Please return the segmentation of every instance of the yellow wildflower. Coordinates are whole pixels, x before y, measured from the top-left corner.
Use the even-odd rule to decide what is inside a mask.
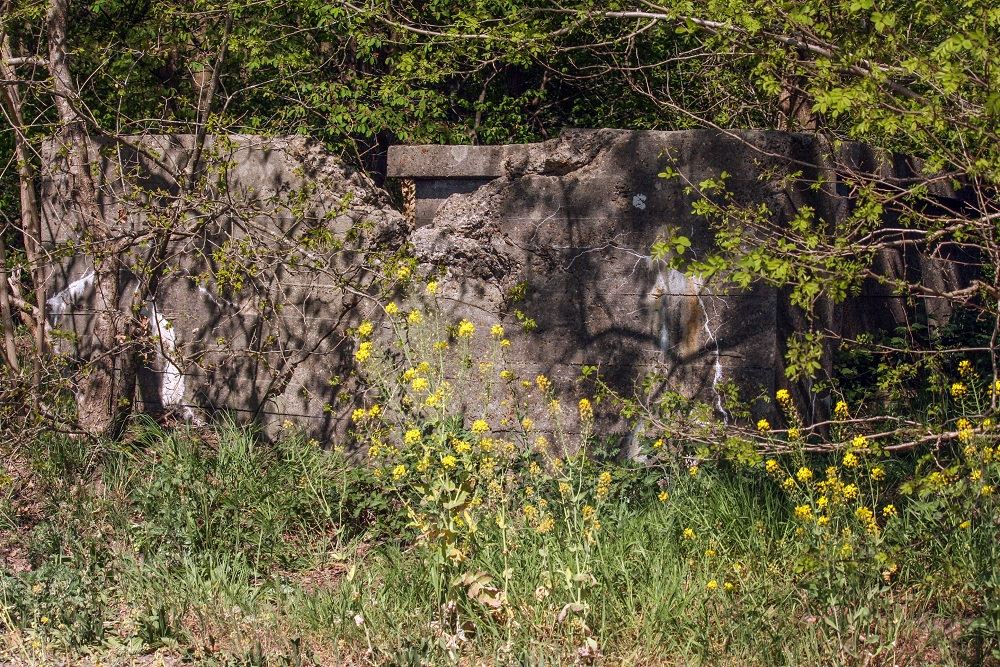
[[[817,500],[817,507],[822,510],[827,507],[829,501],[828,497],[824,495],[825,496],[820,496]]]
[[[397,314],[399,311],[398,305],[393,302],[389,302],[385,308],[385,312],[391,316]]]
[[[373,331],[373,327],[372,323],[368,321],[362,322],[357,331],[359,336],[363,338],[367,337],[371,335]]]
[[[706,584],[706,588],[709,590],[715,590],[718,588],[718,584],[717,580],[713,579]]]
[[[728,581],[724,583],[724,588],[726,591],[730,591],[734,589],[734,584]]]
[[[779,389],[776,393],[776,398],[779,403],[785,403],[791,400],[790,392],[786,389]]]
[[[795,486],[795,480],[791,477],[787,477],[782,483],[782,487],[786,490],[792,490]]]
[[[446,468],[451,468],[456,465],[457,461],[456,456],[449,454],[442,457],[441,462],[442,466]]]
[[[362,408],[357,408],[352,413],[352,422],[357,423],[361,421],[366,418],[367,414],[366,410]]]
[[[958,437],[960,442],[967,443],[973,439],[974,431],[971,422],[965,418],[961,418],[955,423],[958,430]]]
[[[682,534],[682,538],[686,540],[694,540],[696,537],[696,533],[692,528],[688,527],[683,530]]]
[[[659,438],[653,442],[652,447],[655,450],[661,449],[664,445],[665,444],[663,439]]]
[[[665,489],[658,494],[658,500],[661,502],[667,502],[669,499],[669,494]]]
[[[475,332],[475,326],[469,321],[464,319],[459,322],[457,333],[458,337],[463,338],[469,338],[473,336]]]
[[[585,421],[589,421],[593,419],[594,415],[591,403],[587,398],[581,398],[579,401],[578,406],[580,418]]]
[[[961,377],[965,378],[971,375],[973,369],[970,360],[961,360],[958,365],[958,372]]]
[[[549,379],[544,375],[539,374],[536,378],[535,382],[539,389],[543,392],[547,392],[551,387],[551,383]]]
[[[760,419],[756,425],[758,432],[765,433],[771,430],[771,426],[767,419]]]
[[[581,511],[582,516],[585,521],[591,521],[596,519],[596,509],[588,504],[584,505]]]
[[[558,399],[553,398],[549,402],[548,408],[551,414],[557,414],[561,412],[561,405]]]
[[[980,490],[981,495],[986,496],[991,495],[994,491],[994,487],[991,485],[983,485]]]
[[[411,385],[412,389],[416,392],[421,392],[429,390],[429,383],[427,379],[422,377],[417,377],[412,380]]]
[[[882,514],[887,518],[897,516],[898,514],[897,510],[894,505],[888,503],[882,510]]]
[[[473,423],[471,427],[471,431],[477,434],[481,434],[486,432],[490,429],[489,425],[485,420],[481,419],[476,419]]]
[[[804,467],[800,467],[796,474],[796,478],[801,482],[806,482],[810,480],[813,476],[812,472],[809,468],[802,466]]]
[[[512,381],[515,377],[512,371],[508,370],[502,370],[499,374],[500,378],[507,382]]]
[[[807,521],[811,519],[812,515],[812,508],[806,504],[795,506],[794,514],[796,518],[803,521]]]
[[[533,420],[530,417],[526,416],[521,419],[521,424],[522,428],[526,431],[530,431],[534,424]]]
[[[369,359],[372,353],[373,346],[370,341],[365,341],[360,344],[354,355],[355,359],[359,362],[362,363]]]
[[[433,346],[435,350],[440,352],[448,349],[449,345],[448,341],[444,340],[440,340],[435,342]]]
[[[953,398],[959,399],[965,396],[968,392],[967,388],[965,384],[961,382],[956,382],[951,385],[950,393]]]
[[[697,465],[693,465],[688,468],[688,472],[691,477],[694,477],[698,475],[699,470],[699,466]]]
[[[435,295],[438,290],[438,285],[437,281],[429,281],[426,286],[426,292],[431,295]]]
[[[503,338],[504,334],[504,329],[502,325],[498,324],[493,324],[490,330],[492,336],[498,339]]]
[[[558,489],[561,496],[567,496],[571,494],[572,488],[570,484],[563,481],[558,483]]]
[[[396,272],[396,277],[400,280],[406,280],[410,277],[412,273],[412,268],[408,265],[404,264],[399,266]]]
[[[404,435],[404,443],[407,445],[411,445],[420,442],[421,438],[421,432],[418,428],[413,428],[406,431]]]
[[[506,348],[510,347],[511,343],[509,339],[503,338],[505,339],[500,340],[499,344],[501,348]]]
[[[405,477],[407,473],[407,469],[405,465],[399,464],[393,468],[392,474],[393,480],[397,481]]]
[[[471,444],[464,440],[458,439],[452,440],[452,444],[456,452],[460,454],[463,454],[471,451]]]
[[[796,427],[790,427],[788,430],[788,440],[796,440],[800,438],[801,434],[800,429]]]
[[[612,478],[611,473],[607,471],[603,471],[599,476],[596,488],[596,493],[597,497],[603,499],[609,495]]]
[[[843,495],[846,500],[852,500],[858,497],[859,491],[858,487],[854,484],[848,484],[843,487],[842,492]]]
[[[545,534],[551,531],[555,525],[555,521],[551,515],[546,515],[546,517],[537,525],[535,529],[537,533],[541,534]]]
[[[780,466],[778,462],[774,459],[768,459],[765,464],[765,470],[769,473],[774,474],[780,470]]]
[[[717,554],[716,550],[711,548],[707,548],[705,552],[705,556],[708,558],[712,558],[716,556]]]
[[[850,451],[844,454],[843,461],[843,465],[848,468],[854,468],[858,466],[859,462],[857,457],[854,453]]]
[[[857,435],[852,439],[851,443],[851,447],[855,449],[862,449],[866,447],[867,443],[867,438],[862,435]]]
[[[407,318],[407,322],[412,325],[420,324],[423,320],[423,315],[420,310],[414,309],[408,314]]]
[[[969,529],[971,526],[971,521],[967,520],[965,520],[959,524],[959,528],[963,530]]]
[[[875,481],[879,481],[885,479],[886,474],[883,468],[879,466],[875,466],[871,471],[871,479]]]
[[[373,419],[378,417],[381,413],[381,408],[378,404],[374,404],[368,411],[368,417]]]

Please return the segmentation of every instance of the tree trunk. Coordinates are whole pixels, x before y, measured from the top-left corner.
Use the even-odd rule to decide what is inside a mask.
[[[80,428],[95,436],[117,437],[121,433],[133,408],[137,369],[136,348],[133,343],[136,324],[131,313],[122,310],[122,248],[117,247],[112,232],[100,206],[92,169],[94,164],[83,118],[74,105],[82,103],[69,70],[67,59],[67,31],[69,0],[52,0],[48,13],[49,53],[48,64],[54,88],[54,103],[62,125],[61,134],[69,165],[70,202],[80,225],[81,238],[90,251],[94,274],[95,310],[92,333],[79,343],[79,354],[83,367],[77,386],[77,404]]]
[[[3,228],[0,232],[0,326],[3,330],[4,343],[3,352],[3,357],[7,365],[15,372],[20,370],[20,366],[15,343],[13,318],[10,303],[8,276],[6,268],[6,256],[4,235],[7,229]]]
[[[35,186],[37,171],[29,149],[22,109],[22,103],[13,62],[13,56],[8,35],[3,32],[0,36],[0,77],[10,82],[3,86],[0,102],[13,132],[18,171],[21,218],[20,232],[27,257],[31,268],[37,306],[37,315],[33,326],[35,353],[32,364],[34,392],[36,399],[40,395],[41,365],[46,346],[45,333],[45,286],[46,280],[41,243],[41,221],[40,208]],[[0,272],[3,284],[0,288],[0,295],[7,356],[13,352],[13,320],[9,305],[9,288],[6,269]],[[18,363],[15,358],[8,361],[15,369]],[[5,12],[9,3],[3,3],[0,7]]]

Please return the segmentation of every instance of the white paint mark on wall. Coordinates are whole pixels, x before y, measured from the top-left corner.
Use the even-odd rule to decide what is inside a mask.
[[[239,310],[238,306],[232,302],[220,297],[218,297],[201,285],[197,285],[197,289],[200,294],[219,308],[228,307],[234,309]]]
[[[652,293],[655,298],[661,300],[660,313],[659,348],[666,355],[673,346],[681,343],[672,343],[670,336],[669,316],[671,311],[668,301],[670,296],[695,296],[700,307],[706,338],[714,351],[712,389],[715,396],[715,407],[722,417],[724,422],[728,424],[730,416],[726,410],[720,389],[724,376],[721,361],[721,348],[716,333],[718,326],[713,329],[711,316],[707,307],[704,284],[696,278],[690,278],[676,269],[669,269],[665,275],[659,271]]]
[[[71,282],[66,288],[55,294],[45,302],[53,322],[54,323],[68,311],[69,307],[77,301],[90,287],[93,284],[95,275],[93,271],[89,271],[79,278]]]
[[[172,325],[158,310],[154,301],[148,301],[141,313],[148,319],[150,332],[156,342],[156,349],[157,357],[161,360],[163,368],[160,378],[160,394],[161,404],[165,407],[183,405],[185,390],[185,379],[183,374],[172,358],[176,355],[176,334]],[[190,407],[184,406],[182,412],[185,419],[191,420],[194,416]]]
[[[730,415],[725,409],[719,386],[723,380],[723,371],[721,363],[721,350],[716,334],[711,325],[711,318],[705,304],[704,285],[699,279],[692,279],[697,289],[697,296],[704,320],[704,329],[708,338],[714,349],[714,356],[712,388],[716,398],[716,408],[722,416],[724,423],[728,424]]]

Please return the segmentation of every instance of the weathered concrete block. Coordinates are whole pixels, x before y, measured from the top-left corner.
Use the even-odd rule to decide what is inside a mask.
[[[142,407],[151,412],[174,411],[196,420],[221,411],[261,422],[270,433],[288,418],[301,423],[311,435],[330,439],[351,409],[350,385],[330,383],[330,379],[350,372],[352,343],[345,338],[345,328],[359,321],[367,307],[363,299],[382,250],[397,251],[409,232],[403,217],[368,179],[305,138],[208,137],[201,177],[195,190],[184,194],[183,215],[170,218],[193,151],[194,136],[142,137],[139,151],[94,141],[90,149],[101,156],[100,188],[105,220],[121,233],[127,271],[121,277],[124,295],[134,294],[145,269],[150,244],[142,236],[154,222],[170,219],[173,231],[159,287],[148,303],[136,304],[148,324],[150,337],[140,381]],[[88,253],[74,253],[75,244],[86,241],[86,226],[68,197],[65,161],[56,143],[49,144],[42,191],[48,248],[67,259],[50,267],[50,312],[55,326],[72,336],[72,347],[87,344],[95,301]]]
[[[744,291],[695,281],[652,260],[650,248],[670,228],[679,230],[693,242],[690,252],[699,257],[713,248],[714,234],[706,221],[691,212],[696,196],[684,187],[727,172],[727,189],[736,203],[767,206],[781,222],[806,204],[831,220],[851,207],[847,189],[809,187],[830,164],[830,149],[811,135],[756,131],[725,133],[711,131],[647,132],[601,130],[567,132],[561,138],[508,153],[495,149],[436,147],[392,147],[389,176],[414,179],[435,196],[421,211],[436,210],[411,236],[418,257],[429,266],[440,267],[454,283],[453,316],[482,317],[484,312],[516,330],[518,310],[538,323],[536,332],[515,338],[527,351],[526,368],[568,378],[583,364],[600,364],[615,388],[629,394],[636,380],[654,370],[683,393],[712,405],[725,418],[720,392],[722,382],[734,381],[747,399],[770,395],[784,383],[784,340],[804,327],[801,316],[780,291],[758,285]],[[847,335],[897,326],[907,321],[909,310],[899,298],[872,282],[861,296],[828,308],[821,326]],[[839,168],[890,179],[911,176],[916,168],[909,161],[877,154],[862,146],[846,145],[834,155]],[[887,275],[926,274],[929,284],[961,282],[954,265],[929,265],[930,259],[886,255],[879,270]],[[440,194],[469,175],[481,180],[491,174],[495,177],[474,192],[455,191],[442,203]],[[508,298],[518,285],[528,285],[527,298],[515,304]],[[815,404],[806,387],[792,387],[804,406]],[[658,177],[668,165],[682,174],[683,180]],[[757,403],[757,413],[773,417],[769,403]],[[938,196],[955,196],[943,188]]]
[[[851,199],[845,188],[809,186],[828,168],[828,148],[809,135],[754,131],[725,133],[711,131],[643,132],[601,130],[572,132],[547,143],[499,147],[435,146],[392,147],[388,175],[416,181],[416,226],[412,228],[370,181],[304,138],[210,137],[203,177],[185,203],[169,248],[169,266],[153,299],[140,305],[152,336],[142,380],[143,401],[150,411],[174,409],[189,417],[229,410],[274,428],[287,418],[302,423],[311,434],[327,440],[342,432],[357,398],[350,380],[353,345],[345,336],[345,328],[379,312],[371,300],[384,253],[411,247],[425,273],[442,272],[443,305],[449,319],[469,318],[485,330],[500,321],[513,341],[514,369],[523,378],[547,374],[561,389],[574,391],[584,365],[596,365],[610,385],[626,395],[649,372],[661,377],[659,391],[671,388],[711,405],[722,419],[729,418],[721,398],[723,383],[734,382],[748,400],[784,386],[784,340],[805,325],[782,291],[759,285],[743,291],[699,282],[652,260],[650,247],[670,229],[682,230],[696,256],[712,249],[713,233],[706,221],[691,212],[695,197],[679,180],[658,177],[668,165],[694,183],[728,172],[728,188],[736,203],[768,206],[780,223],[806,204],[830,219],[850,209]],[[126,240],[126,294],[137,285],[149,246],[142,236],[151,222],[173,210],[193,147],[193,136],[143,137],[145,152],[94,142],[102,157],[101,204],[105,217]],[[51,267],[49,310],[56,324],[85,346],[95,303],[87,253],[73,251],[87,230],[71,202],[62,155],[54,143],[47,151],[43,193],[47,246],[64,259]],[[912,309],[873,280],[858,297],[836,306],[826,304],[820,326],[845,335],[890,328],[907,321]],[[887,251],[876,259],[883,275],[917,277],[942,290],[968,280],[955,261]],[[911,162],[848,144],[836,153],[839,168],[893,179],[914,174]],[[924,305],[928,318],[943,324],[951,313],[942,301]],[[792,387],[800,402],[820,418],[822,409],[804,387]],[[602,429],[624,433],[623,426],[604,413]],[[955,197],[943,184],[933,196]],[[770,405],[758,402],[756,412],[768,415]]]

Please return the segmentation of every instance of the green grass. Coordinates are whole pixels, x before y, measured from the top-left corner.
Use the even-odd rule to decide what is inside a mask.
[[[705,465],[695,477],[682,469],[669,477],[670,499],[662,503],[641,474],[625,469],[600,514],[601,528],[592,544],[582,541],[571,520],[544,534],[528,529],[499,530],[495,522],[481,521],[470,557],[448,573],[485,573],[505,597],[499,610],[482,603],[468,586],[452,587],[441,598],[425,548],[392,500],[379,494],[366,471],[295,436],[275,445],[263,444],[250,432],[228,424],[202,436],[183,430],[166,432],[145,423],[125,442],[96,450],[56,439],[39,445],[33,464],[44,512],[30,520],[11,510],[30,571],[0,571],[0,659],[38,665],[66,658],[130,665],[151,654],[219,664],[563,664],[576,661],[612,664],[854,665],[997,664],[998,529],[995,514],[962,531],[942,530],[950,515],[943,511],[903,512],[898,529],[867,549],[843,558],[805,533],[780,487],[759,470]],[[886,575],[886,558],[898,565]]]

